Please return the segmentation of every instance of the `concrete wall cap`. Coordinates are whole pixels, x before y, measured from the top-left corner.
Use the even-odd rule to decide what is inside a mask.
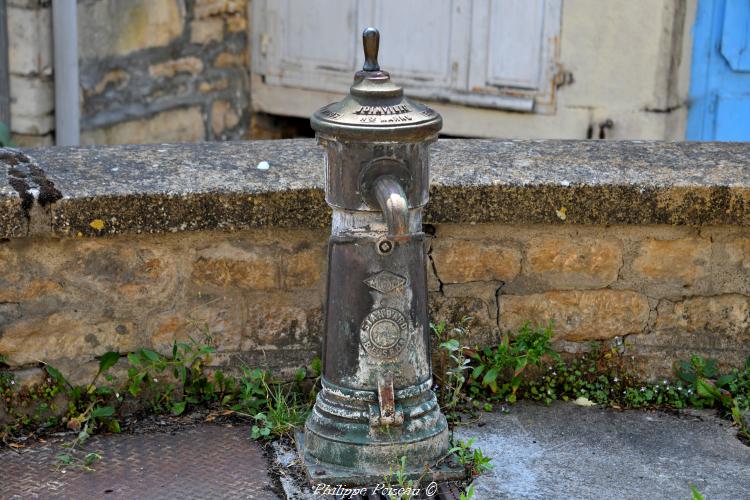
[[[0,149],[0,164],[7,174],[0,182],[0,239],[33,235],[102,235],[124,233],[156,233],[201,230],[235,230],[253,227],[324,227],[330,223],[330,213],[323,196],[323,151],[310,139],[293,140],[109,146],[18,150]],[[522,140],[455,140],[439,140],[432,148],[432,183],[425,221],[435,223],[492,223],[750,225],[750,143]]]

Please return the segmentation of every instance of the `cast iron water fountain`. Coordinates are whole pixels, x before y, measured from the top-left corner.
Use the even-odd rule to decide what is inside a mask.
[[[402,91],[378,65],[379,31],[369,27],[363,34],[365,65],[355,76],[349,95],[343,101],[324,106],[310,120],[320,144],[325,147],[325,176],[326,202],[333,208],[332,234],[329,240],[326,317],[323,351],[322,389],[305,427],[302,450],[310,478],[317,482],[355,484],[378,482],[399,466],[400,457],[406,456],[408,475],[432,480],[447,479],[461,475],[456,468],[440,463],[449,450],[449,431],[431,387],[430,336],[427,303],[425,237],[421,225],[422,210],[428,200],[429,174],[429,144],[435,141],[442,124],[441,116],[428,107],[405,98]]]

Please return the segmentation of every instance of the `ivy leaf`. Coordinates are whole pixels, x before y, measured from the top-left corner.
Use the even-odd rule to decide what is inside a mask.
[[[98,418],[111,417],[114,413],[114,408],[110,406],[106,406],[102,407],[98,407],[94,408],[91,414],[92,418]]]
[[[151,350],[147,349],[141,349],[141,352],[145,358],[146,358],[150,361],[155,362],[159,361],[160,357],[161,356],[157,353]]]
[[[67,381],[60,371],[53,367],[49,365],[45,365],[45,369],[50,376],[60,385],[68,385]]]
[[[129,353],[127,356],[129,362],[134,366],[140,366],[141,362],[140,358],[134,353]]]
[[[182,414],[185,410],[186,405],[186,401],[179,401],[181,402],[177,402],[172,405],[172,411],[173,415],[177,416]]]
[[[99,373],[103,373],[107,371],[113,367],[119,360],[120,354],[116,352],[111,351],[104,354],[101,358],[99,364]]]
[[[722,387],[728,384],[734,380],[736,375],[732,374],[727,374],[720,377],[716,380],[715,385],[718,387]]]
[[[498,373],[496,368],[492,368],[486,372],[483,378],[482,383],[483,386],[492,385],[494,385],[496,380],[497,376]]]
[[[440,347],[447,350],[451,352],[453,352],[459,349],[460,348],[460,344],[458,340],[456,339],[451,339],[447,341],[440,344]]]
[[[83,461],[85,466],[89,466],[91,465],[102,458],[98,453],[92,452],[86,454]]]

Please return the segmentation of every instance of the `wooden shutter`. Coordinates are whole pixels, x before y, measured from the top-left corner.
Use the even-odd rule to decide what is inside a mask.
[[[536,102],[550,102],[555,68],[556,42],[560,25],[560,0],[358,0],[253,0],[254,38],[253,71],[265,77],[266,84],[338,92],[343,92],[351,83],[353,73],[362,65],[360,33],[366,26],[377,26],[381,32],[380,63],[409,94],[419,98],[447,101],[468,105],[532,111]]]

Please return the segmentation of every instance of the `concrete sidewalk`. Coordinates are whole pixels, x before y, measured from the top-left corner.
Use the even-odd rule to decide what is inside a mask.
[[[493,458],[494,469],[475,481],[477,498],[602,499],[691,499],[689,484],[694,484],[706,499],[750,499],[750,448],[739,441],[729,422],[716,417],[714,411],[689,411],[678,413],[638,411],[620,411],[595,407],[582,407],[562,402],[547,406],[523,402],[510,407],[509,414],[495,413],[482,414],[479,422],[455,429],[455,437],[461,439],[476,438],[475,446]]]

